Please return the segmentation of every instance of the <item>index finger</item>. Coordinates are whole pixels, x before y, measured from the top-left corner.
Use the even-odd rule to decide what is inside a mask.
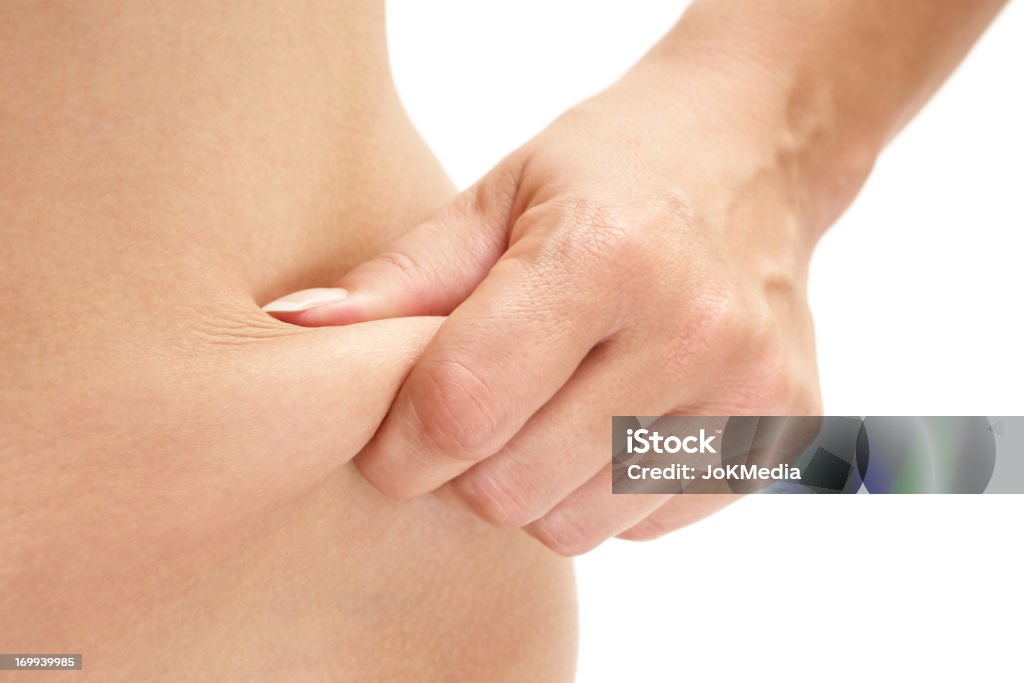
[[[570,378],[593,347],[613,333],[619,314],[593,260],[583,252],[566,262],[564,249],[524,244],[498,262],[474,293],[450,315],[408,376],[380,430],[355,460],[360,470],[373,485],[390,496],[408,497],[431,491],[483,459],[497,453]]]

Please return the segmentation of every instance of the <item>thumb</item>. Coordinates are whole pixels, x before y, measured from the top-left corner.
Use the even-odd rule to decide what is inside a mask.
[[[507,248],[509,227],[519,183],[521,164],[510,157],[474,185],[459,195],[432,218],[402,236],[376,257],[354,268],[335,287],[301,290],[264,305],[264,311],[283,321],[304,326],[342,325],[362,321],[397,317],[447,315],[472,292]]]

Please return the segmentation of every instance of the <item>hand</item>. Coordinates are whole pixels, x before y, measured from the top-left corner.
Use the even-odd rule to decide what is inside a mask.
[[[354,269],[333,289],[303,291],[265,307],[282,320],[305,326],[336,325],[378,318],[420,315],[449,315],[408,376],[382,426],[355,461],[368,480],[387,495],[408,497],[439,489],[495,524],[521,527],[564,555],[584,552],[612,535],[644,539],[672,529],[730,501],[730,496],[611,495],[610,416],[618,414],[818,414],[820,409],[812,326],[804,289],[815,230],[798,193],[794,154],[802,152],[782,119],[759,100],[769,86],[739,82],[716,73],[691,77],[670,94],[656,62],[647,62],[610,90],[568,112],[430,220],[402,237],[380,256]]]

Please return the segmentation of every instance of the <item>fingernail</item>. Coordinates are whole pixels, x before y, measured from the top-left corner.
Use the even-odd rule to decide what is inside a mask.
[[[339,288],[313,288],[299,291],[273,301],[261,307],[266,313],[284,313],[304,311],[344,300],[349,294],[347,290]]]

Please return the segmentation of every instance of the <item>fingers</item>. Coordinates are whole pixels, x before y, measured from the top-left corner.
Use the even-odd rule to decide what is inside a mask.
[[[577,490],[542,517],[526,527],[527,532],[558,553],[567,556],[579,555],[593,549],[605,540],[635,526],[668,504],[675,494],[612,494],[612,468],[609,464]]]
[[[341,325],[359,321],[398,317],[448,314],[472,292],[506,249],[509,223],[518,183],[519,169],[515,158],[511,157],[458,197],[429,221],[406,233],[381,254],[351,271],[334,287],[305,290],[288,295],[264,306],[264,311],[283,321],[304,326]]]
[[[508,250],[468,299],[452,312],[407,379],[380,431],[355,461],[370,483],[386,494],[405,498],[433,490],[479,461],[497,453],[527,421],[567,381],[590,350],[619,330],[630,315],[623,292],[638,288],[632,269],[645,264],[640,240],[616,220],[572,202],[554,201],[535,205],[516,220]]]
[[[623,388],[630,390],[630,409],[640,414],[659,414],[668,404],[664,389],[633,381],[651,361],[629,345],[611,341],[593,350],[567,385],[529,420],[519,433],[499,453],[479,463],[445,487],[447,500],[457,499],[472,512],[500,526],[522,527],[555,551],[568,556],[588,551],[604,540],[633,526],[659,508],[671,495],[613,495],[611,476],[611,416],[622,409]]]
[[[481,286],[451,314],[408,377],[380,431],[355,461],[370,482],[390,496],[409,497],[430,491],[469,468],[473,464],[498,452],[540,407],[566,383],[592,348],[613,333],[618,323],[617,307],[603,304],[603,297],[611,296],[593,273],[586,277],[560,259],[537,253],[525,239],[493,268]]]
[[[598,473],[609,463],[611,455],[611,416],[622,409],[622,388],[630,386],[635,366],[631,357],[613,340],[600,346],[590,354],[567,385],[534,415],[500,452],[484,460],[451,482],[450,488],[481,517],[500,526],[521,527],[537,520]],[[630,389],[637,394],[631,401],[632,406],[643,413],[656,411],[664,405],[640,384]]]

